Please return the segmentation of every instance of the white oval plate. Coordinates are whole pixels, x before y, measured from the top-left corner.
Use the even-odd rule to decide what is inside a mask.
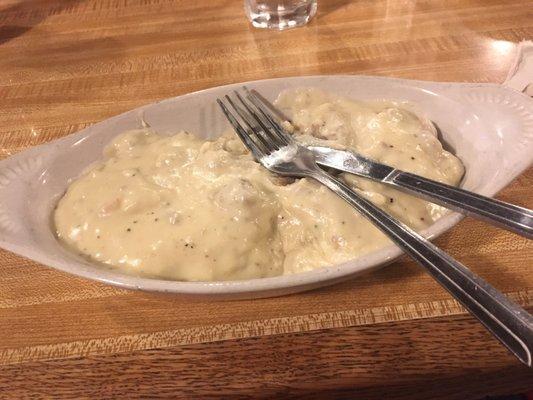
[[[185,282],[161,280],[129,276],[90,262],[68,251],[57,242],[52,228],[50,216],[56,203],[65,191],[71,178],[78,176],[84,168],[101,157],[103,147],[116,135],[126,130],[140,127],[142,119],[160,133],[172,133],[183,129],[205,138],[216,137],[229,127],[214,100],[243,84],[235,84],[201,91],[147,105],[104,121],[61,139],[29,149],[0,162],[0,246],[37,262],[80,276],[127,288],[224,298],[253,298],[282,295],[333,284],[392,261],[402,253],[393,245],[341,265],[331,266],[300,274],[242,281],[212,282]],[[317,87],[348,97],[361,100],[384,99],[408,101],[420,112],[436,123],[440,129],[444,140],[465,163],[466,173],[462,187],[491,197],[528,167],[532,160],[533,148],[533,101],[526,96],[507,88],[490,84],[471,84],[437,83],[362,76],[310,76],[246,82],[248,87],[257,89],[268,98],[273,99],[284,89],[299,87]],[[462,217],[452,212],[438,221],[423,233],[427,238],[433,238],[455,225]]]

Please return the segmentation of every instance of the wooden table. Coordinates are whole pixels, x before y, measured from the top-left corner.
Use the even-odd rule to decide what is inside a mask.
[[[369,399],[477,399],[489,394],[514,393],[533,388],[532,371],[521,365],[431,279],[406,258],[386,268],[333,287],[276,299],[217,303],[122,290],[62,273],[0,250],[0,397],[107,398],[152,397],[212,398],[283,397]],[[272,77],[314,74],[368,74],[441,81],[500,82],[505,78],[518,41],[533,37],[532,1],[491,0],[356,0],[321,0],[318,16],[305,28],[281,32],[253,30],[245,20],[240,0],[181,1],[167,0],[0,0],[0,158],[76,131],[98,121],[146,103],[221,84]],[[438,244],[525,307],[533,309],[533,246],[527,240],[469,219],[438,240]],[[531,168],[500,194],[501,199],[533,208],[533,172]]]

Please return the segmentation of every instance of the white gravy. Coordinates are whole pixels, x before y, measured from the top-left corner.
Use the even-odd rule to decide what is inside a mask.
[[[184,132],[162,137],[148,128],[124,133],[111,142],[104,152],[104,158],[72,183],[56,209],[54,219],[58,237],[68,246],[94,260],[111,265],[130,274],[177,280],[204,281],[249,279],[296,273],[348,261],[388,244],[388,239],[343,201],[318,183],[305,179],[293,180],[272,175],[252,159],[234,133],[228,133],[213,141],[206,142]],[[461,161],[443,149],[432,126],[391,102],[364,103],[342,98],[314,89],[300,89],[282,93],[276,104],[291,117],[299,140],[308,143],[319,143],[338,148],[350,148],[366,156],[404,170],[453,185],[458,184],[464,172]],[[363,178],[341,173],[341,178],[363,195],[408,225],[419,230],[428,226],[444,213],[442,208]]]

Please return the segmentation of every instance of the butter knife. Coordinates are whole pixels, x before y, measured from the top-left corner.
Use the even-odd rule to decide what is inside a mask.
[[[374,180],[388,185],[431,202],[511,231],[530,239],[533,239],[533,211],[528,209],[487,197],[456,187],[435,181],[382,164],[351,151],[333,149],[328,147],[307,145],[307,147],[315,153],[316,162],[320,165],[332,168]],[[283,122],[289,122],[292,126],[292,121],[254,89],[249,91],[245,88],[247,92],[252,94],[265,108],[260,112],[287,135],[291,135],[284,126]]]
[[[456,187],[445,184],[388,166],[377,162],[350,151],[333,149],[320,146],[306,146],[316,154],[316,160],[318,164],[374,180],[388,185],[431,202],[470,216],[480,219],[519,234],[529,239],[533,238],[533,211],[528,209],[490,198]]]

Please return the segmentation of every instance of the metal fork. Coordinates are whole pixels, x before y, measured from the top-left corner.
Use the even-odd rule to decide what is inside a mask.
[[[291,136],[286,134],[274,119],[262,110],[260,103],[253,93],[246,92],[242,95],[235,91],[232,98],[227,95],[217,101],[238,135],[257,161],[269,170],[280,175],[311,178],[323,184],[345,200],[389,237],[404,251],[422,266],[522,362],[531,367],[532,363],[533,335],[533,317],[467,268],[414,231],[359,195],[344,183],[328,174],[317,165],[315,155],[312,151],[296,142]]]

